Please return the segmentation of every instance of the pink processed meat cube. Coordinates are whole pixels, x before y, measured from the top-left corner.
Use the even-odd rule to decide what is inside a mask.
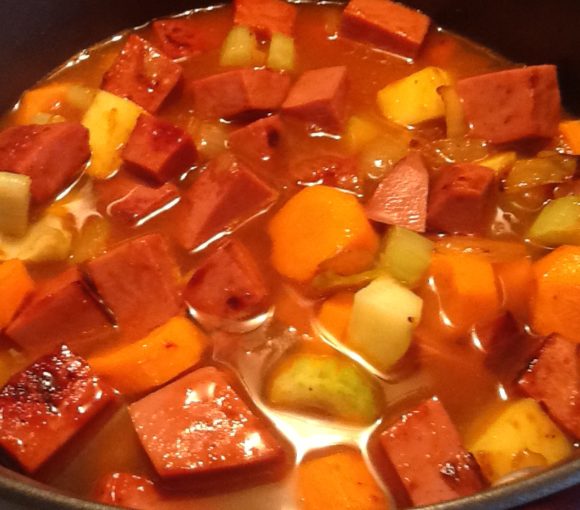
[[[270,112],[276,110],[280,107],[287,95],[290,87],[290,80],[289,75],[265,69],[238,69],[214,75],[194,81],[191,85],[194,101],[194,105],[197,115],[206,118],[231,118],[246,113],[255,113]]]
[[[152,27],[160,49],[168,56],[173,59],[188,58],[210,50],[216,49],[220,47],[227,32],[216,25],[210,26],[200,20],[192,19],[166,19],[153,22]]]
[[[237,241],[226,241],[207,257],[201,263],[195,270],[185,290],[185,299],[190,306],[199,311],[227,320],[243,320],[265,311],[267,305],[268,289],[260,271],[252,255],[246,247]]]
[[[109,215],[122,221],[129,224],[139,223],[146,218],[155,214],[179,198],[179,191],[172,183],[167,183],[160,187],[156,188],[141,184],[135,185],[129,189],[125,195],[110,204],[108,208]]]
[[[341,131],[345,122],[346,110],[347,76],[347,70],[345,66],[338,66],[312,70],[304,72],[291,89],[282,106],[282,112],[286,115],[302,120],[320,128],[335,132]]]
[[[431,229],[453,234],[474,234],[483,232],[486,226],[488,198],[493,189],[494,181],[494,171],[486,167],[469,163],[464,163],[442,168],[431,188],[429,200],[427,222]]]
[[[114,473],[108,475],[102,479],[95,492],[95,500],[104,504],[117,506],[137,510],[150,510],[159,508],[159,504],[162,500],[162,496],[156,488],[153,482],[140,476],[123,473]]]
[[[502,143],[511,142],[526,138],[550,138],[557,135],[561,112],[560,94],[556,66],[542,65],[490,73],[460,80],[457,84],[457,90],[462,101],[466,119],[470,125],[472,135],[494,143]]]
[[[235,153],[251,161],[268,160],[272,157],[280,141],[282,127],[282,123],[278,115],[274,115],[256,121],[246,126],[232,132],[229,136],[229,147]]]
[[[541,403],[548,411],[551,416],[570,434],[576,439],[580,439],[580,345],[557,335],[553,335],[547,338],[536,360],[531,363],[527,371],[519,381],[519,387],[528,395]]]
[[[40,467],[112,400],[112,391],[94,375],[85,360],[75,355],[65,346],[61,346],[55,351],[39,359],[23,371],[12,376],[0,392],[0,446],[19,463],[26,472],[33,473]]]
[[[149,115],[143,114],[139,118],[135,127],[122,153],[122,157],[128,170],[132,171],[159,184],[163,183],[170,179],[178,176],[188,170],[195,162],[197,155],[196,148],[192,139],[184,130],[168,122]]]
[[[245,165],[230,154],[226,153],[211,161],[208,166],[185,192],[178,207],[179,219],[176,228],[176,237],[181,246],[187,250],[192,250],[226,231],[230,231],[246,221],[268,209],[278,198],[278,192],[259,178]]]
[[[342,35],[351,39],[369,43],[393,53],[412,58],[416,56],[427,34],[430,23],[429,17],[417,11],[388,0],[350,0],[343,13],[341,28]]]
[[[129,99],[141,106],[151,113],[155,113],[161,106],[180,81],[182,76],[182,68],[164,55],[147,41],[135,35],[130,35],[124,47],[110,69],[105,73],[101,85],[102,89],[118,96]]]
[[[136,339],[142,337],[158,326],[164,323],[179,312],[182,301],[178,283],[179,271],[165,238],[158,234],[148,234],[122,243],[87,264],[86,269],[95,286],[97,291],[114,315],[123,335],[127,339]]]
[[[0,170],[29,176],[31,180],[31,200],[36,204],[45,202],[50,199],[70,185],[81,173],[85,164],[90,157],[89,139],[88,130],[78,122],[65,122],[45,125],[28,125],[11,127],[0,132]]]
[[[433,504],[470,495],[482,489],[483,485],[478,466],[474,458],[463,447],[458,432],[440,401],[434,398],[423,402],[414,410],[404,415],[400,420],[381,435],[381,443],[404,486],[413,504],[419,506]]]
[[[429,184],[429,175],[420,155],[412,153],[397,164],[381,181],[366,207],[367,215],[371,220],[382,223],[399,226],[419,232],[424,232],[426,228],[427,207]]]
[[[291,173],[296,180],[298,184],[307,186],[317,184],[323,184],[329,186],[351,191],[358,191],[361,184],[356,162],[353,158],[330,154],[326,154],[305,159],[294,164],[291,169]]]
[[[290,36],[293,34],[294,27],[297,11],[296,7],[284,0],[234,0],[234,23],[238,25],[242,25],[250,27],[262,38],[269,39],[275,33],[281,33]]]
[[[138,401],[130,406],[130,414],[137,433],[158,474],[164,478],[203,473],[211,473],[227,469],[243,468],[282,460],[284,455],[282,447],[261,421],[248,407],[232,387],[224,374],[215,368],[206,367],[184,376],[173,383]]]
[[[65,343],[77,350],[82,351],[111,336],[114,332],[112,324],[102,307],[91,295],[76,267],[72,267],[59,275],[40,285],[37,292],[6,330],[6,335],[28,352],[35,354],[44,354],[55,348],[58,344]]]

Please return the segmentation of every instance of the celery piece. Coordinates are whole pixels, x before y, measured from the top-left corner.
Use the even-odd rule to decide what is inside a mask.
[[[348,340],[349,347],[360,355],[376,368],[381,371],[387,371],[405,354],[410,345],[413,331],[420,320],[422,309],[422,300],[410,290],[393,279],[386,277],[382,277],[375,280],[355,294],[351,320],[349,325]]]
[[[29,176],[6,172],[0,172],[0,233],[18,237],[23,236],[27,229],[30,198],[30,190],[31,180]]]
[[[274,33],[272,36],[268,53],[266,66],[271,69],[282,71],[290,71],[294,69],[295,59],[295,47],[293,38],[280,33]]]
[[[292,356],[281,364],[274,372],[269,382],[267,396],[272,405],[299,410],[314,410],[347,421],[362,423],[373,423],[379,416],[380,408],[377,391],[370,377],[352,362],[337,356],[301,353]]]
[[[533,223],[528,233],[529,239],[536,243],[546,246],[556,246],[564,244],[580,245],[580,196],[574,195],[553,200],[544,207]]]
[[[62,261],[68,259],[70,255],[72,242],[72,236],[70,232],[64,228],[64,223],[61,218],[54,216],[46,216],[39,221],[31,226],[24,237],[18,239],[4,236],[0,239],[0,260],[19,259],[28,262],[49,262]]]
[[[256,55],[258,50],[258,44],[255,36],[249,28],[244,26],[234,26],[227,36],[222,47],[220,57],[220,65],[228,67],[234,66],[247,67],[254,65]]]
[[[574,158],[560,155],[556,153],[543,153],[538,157],[519,160],[515,162],[505,181],[505,191],[508,193],[517,193],[532,188],[549,184],[554,184],[561,183],[573,178],[576,170],[576,162]]]
[[[379,269],[373,269],[352,275],[341,275],[331,271],[326,271],[317,275],[312,282],[312,287],[318,291],[325,292],[334,291],[347,288],[360,287],[367,284],[374,279],[380,276],[384,273]]]
[[[426,272],[429,266],[434,245],[432,241],[417,233],[399,226],[392,226],[389,231],[386,237],[386,242],[381,254],[379,265],[395,278],[406,285],[412,287],[419,283]]]

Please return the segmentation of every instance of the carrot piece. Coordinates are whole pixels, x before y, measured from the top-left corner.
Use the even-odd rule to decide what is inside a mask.
[[[527,250],[525,245],[520,242],[507,241],[474,237],[468,236],[457,235],[455,236],[447,236],[443,238],[435,240],[434,250],[438,253],[447,254],[463,253],[468,254],[476,254],[487,257],[491,263],[502,262],[506,262],[520,259],[527,255]]]
[[[370,473],[361,455],[354,451],[342,451],[322,457],[306,460],[298,469],[299,507],[303,510],[335,509],[372,510],[388,510],[391,506],[382,491]]]
[[[525,323],[529,314],[529,301],[532,290],[533,276],[532,263],[528,256],[517,260],[495,264],[495,269],[503,297],[503,305],[506,310],[512,313],[515,318]]]
[[[291,198],[278,212],[269,224],[269,233],[273,243],[272,260],[275,269],[284,276],[300,281],[306,281],[312,278],[321,267],[342,274],[354,274],[371,266],[379,246],[378,237],[366,217],[364,209],[354,196],[334,188],[323,186],[315,186],[304,189]]]
[[[564,246],[558,248],[533,264],[534,291],[532,295],[531,316],[532,327],[539,334],[545,335],[556,333],[580,343],[580,283],[580,246]]]
[[[575,120],[573,121],[565,121],[560,123],[559,126],[560,133],[562,134],[573,155],[580,155],[580,120]]]
[[[49,114],[55,111],[66,98],[69,88],[69,84],[59,83],[52,83],[40,88],[29,90],[22,96],[16,117],[17,124],[28,124],[33,123],[35,116],[41,113],[45,113]]]
[[[171,319],[141,340],[106,353],[90,358],[89,363],[95,372],[101,376],[122,393],[131,394],[140,393],[154,388],[168,381],[199,362],[206,345],[206,340],[203,334],[185,317],[178,316]]]
[[[351,292],[341,292],[331,297],[324,302],[318,314],[318,321],[321,326],[336,339],[342,342],[346,342],[348,330],[354,302],[354,294]]]
[[[434,254],[430,269],[443,311],[450,322],[465,332],[475,324],[495,316],[499,313],[501,305],[493,267],[489,260],[484,256],[472,254]]]
[[[5,328],[12,320],[26,299],[35,290],[35,284],[22,261],[14,259],[7,261],[0,265],[0,329]]]

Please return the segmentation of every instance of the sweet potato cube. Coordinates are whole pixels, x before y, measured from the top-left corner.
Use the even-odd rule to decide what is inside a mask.
[[[130,35],[121,52],[109,70],[105,73],[101,85],[102,89],[123,98],[129,99],[151,113],[157,112],[169,95],[181,80],[182,74],[182,69],[180,65],[173,62],[147,41],[135,35]]]
[[[15,259],[0,264],[0,329],[4,329],[9,324],[25,302],[35,289],[35,284],[22,261]]]
[[[6,335],[27,351],[36,354],[44,354],[53,349],[60,343],[66,343],[77,350],[87,349],[113,334],[113,327],[107,315],[99,304],[91,295],[76,267],[72,267],[59,275],[39,285],[38,290],[6,330]]]
[[[177,314],[181,305],[181,297],[178,285],[179,271],[164,238],[158,234],[149,234],[122,243],[87,264],[87,271],[101,297],[114,315],[123,335],[127,339],[134,339],[142,337]]]
[[[158,474],[165,478],[239,468],[281,460],[283,453],[281,446],[258,417],[254,415],[232,387],[224,374],[213,367],[206,367],[185,376],[130,406],[130,412],[136,431]]]
[[[168,122],[149,115],[141,115],[122,153],[122,157],[128,169],[161,184],[172,178],[176,177],[188,170],[196,160],[197,154],[195,145],[191,137],[180,128]]]
[[[29,473],[33,473],[82,428],[112,400],[112,392],[92,372],[85,361],[71,352],[66,346],[62,346],[53,352],[41,358],[24,370],[10,378],[0,392],[0,446],[5,450]]]

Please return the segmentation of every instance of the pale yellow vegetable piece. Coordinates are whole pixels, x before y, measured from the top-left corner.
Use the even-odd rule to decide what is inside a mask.
[[[379,92],[377,97],[379,109],[387,119],[404,126],[411,126],[426,121],[439,118],[445,116],[445,106],[441,97],[438,92],[438,88],[451,84],[451,79],[448,73],[438,67],[428,67],[407,77],[388,85]]]
[[[407,155],[409,151],[410,137],[406,136],[406,131],[405,134],[397,135],[380,136],[368,142],[358,156],[358,167],[361,174],[366,176],[371,179],[378,180],[384,177],[386,173],[392,169],[397,162]]]
[[[6,172],[0,172],[0,233],[18,237],[23,236],[27,230],[30,199],[30,190],[31,180],[29,176]]]
[[[101,216],[95,215],[86,219],[81,229],[77,233],[73,242],[72,251],[72,261],[75,263],[80,263],[91,259],[105,252],[110,233],[110,226],[107,220]]]
[[[99,91],[84,116],[82,123],[89,130],[90,142],[92,157],[87,170],[88,174],[95,178],[104,179],[108,177],[117,170],[121,163],[120,152],[134,128],[138,118],[144,111],[141,107],[129,100],[118,97],[105,91]]]
[[[458,138],[463,136],[468,132],[468,127],[465,118],[463,104],[454,86],[444,86],[437,89],[444,103],[447,132],[447,138]]]
[[[274,33],[272,36],[268,53],[266,66],[271,69],[282,71],[289,71],[294,70],[296,54],[294,40],[292,37],[279,33]]]
[[[220,65],[226,67],[244,67],[257,66],[263,64],[265,58],[263,52],[259,49],[257,40],[254,34],[248,27],[242,26],[234,26],[228,34],[221,49],[220,60]]]
[[[71,250],[72,235],[64,226],[63,219],[55,216],[46,216],[40,220],[29,228],[25,236],[21,238],[15,238],[7,236],[0,237],[0,260],[18,259],[28,262],[52,262],[65,260],[69,257]]]
[[[519,469],[536,466],[540,467],[552,465],[568,457],[572,452],[572,446],[566,437],[535,400],[531,399],[523,399],[509,404],[485,429],[468,448],[475,456],[485,476],[491,483],[508,474]]]
[[[380,277],[355,294],[348,335],[348,346],[364,358],[372,365],[380,371],[387,371],[405,354],[410,345],[413,332],[420,320],[423,304],[421,298],[395,280],[388,277]]]
[[[348,120],[344,137],[349,150],[353,152],[358,152],[371,141],[378,137],[380,130],[378,126],[371,121],[358,116],[351,116]]]
[[[501,173],[511,167],[516,162],[517,158],[516,152],[512,151],[506,152],[501,152],[487,158],[482,161],[478,162],[479,165],[484,166],[493,170],[497,173]]]

